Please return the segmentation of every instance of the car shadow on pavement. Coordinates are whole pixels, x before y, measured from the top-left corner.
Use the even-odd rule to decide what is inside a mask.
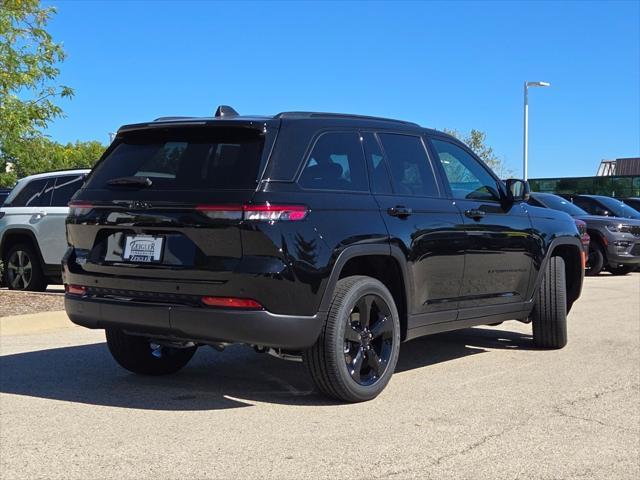
[[[241,346],[233,346],[220,353],[206,347],[200,348],[189,365],[177,374],[160,377],[147,377],[130,374],[114,363],[105,343],[99,343],[0,356],[0,392],[5,393],[96,405],[151,410],[179,411],[212,410],[247,407],[259,402],[295,405],[334,405],[338,404],[316,393],[301,363],[282,361]],[[508,331],[476,328],[416,339],[402,345],[397,372],[426,367],[454,359],[485,352],[490,348],[530,348],[530,336]]]

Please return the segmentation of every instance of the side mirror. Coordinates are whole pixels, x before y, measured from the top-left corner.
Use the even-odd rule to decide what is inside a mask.
[[[518,179],[507,179],[506,182],[507,191],[511,196],[511,200],[514,202],[525,202],[529,200],[530,196],[530,187],[528,182],[524,180]]]

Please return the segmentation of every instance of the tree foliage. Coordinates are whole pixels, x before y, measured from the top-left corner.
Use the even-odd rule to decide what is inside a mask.
[[[52,141],[44,137],[36,137],[18,142],[13,150],[13,154],[19,159],[9,172],[0,171],[0,186],[11,187],[17,179],[32,174],[48,171],[79,168],[91,168],[103,153],[106,147],[99,142],[95,141],[82,142],[78,141],[74,143],[62,144]]]
[[[54,42],[50,34],[45,29],[50,18],[56,11],[52,8],[43,8],[38,0],[0,0],[0,182],[5,185],[12,183],[15,176],[40,170],[33,165],[21,166],[22,161],[35,163],[34,157],[24,161],[21,155],[50,147],[51,143],[42,138],[42,130],[46,128],[51,121],[63,115],[62,109],[56,103],[59,99],[73,97],[73,91],[70,87],[58,84],[56,80],[60,72],[59,65],[66,57],[61,45]],[[6,173],[8,162],[15,165],[15,173]],[[84,147],[75,155],[83,156]],[[58,158],[59,153],[55,154],[52,158]],[[45,158],[44,163],[51,161]]]
[[[506,166],[503,160],[496,155],[493,150],[486,142],[486,134],[479,130],[473,129],[467,134],[461,134],[457,131],[444,128],[445,132],[457,138],[463,142],[472,150],[501,178],[507,178],[513,175],[513,171]]]

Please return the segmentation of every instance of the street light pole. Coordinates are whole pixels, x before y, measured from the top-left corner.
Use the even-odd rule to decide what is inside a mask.
[[[528,181],[528,87],[549,87],[551,83],[539,81],[532,82],[524,81],[524,130],[523,153],[523,179]]]

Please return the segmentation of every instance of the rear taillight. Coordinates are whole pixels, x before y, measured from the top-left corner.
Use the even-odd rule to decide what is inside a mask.
[[[208,306],[214,307],[246,309],[263,309],[263,306],[258,302],[252,299],[232,297],[226,297],[206,296],[201,298],[202,303]]]
[[[85,215],[91,211],[95,207],[91,203],[83,202],[71,202],[68,204],[69,208],[69,216],[80,216]]]
[[[86,294],[86,287],[82,286],[74,285],[65,285],[65,293],[66,293],[70,295],[75,295],[82,296]]]
[[[201,212],[211,219],[245,220],[250,221],[299,221],[304,219],[310,210],[305,206],[299,205],[276,205],[266,204],[264,205],[200,205],[196,207],[197,211]]]
[[[265,221],[299,221],[304,219],[308,212],[307,207],[299,205],[247,205],[243,206],[244,216],[244,220]]]

